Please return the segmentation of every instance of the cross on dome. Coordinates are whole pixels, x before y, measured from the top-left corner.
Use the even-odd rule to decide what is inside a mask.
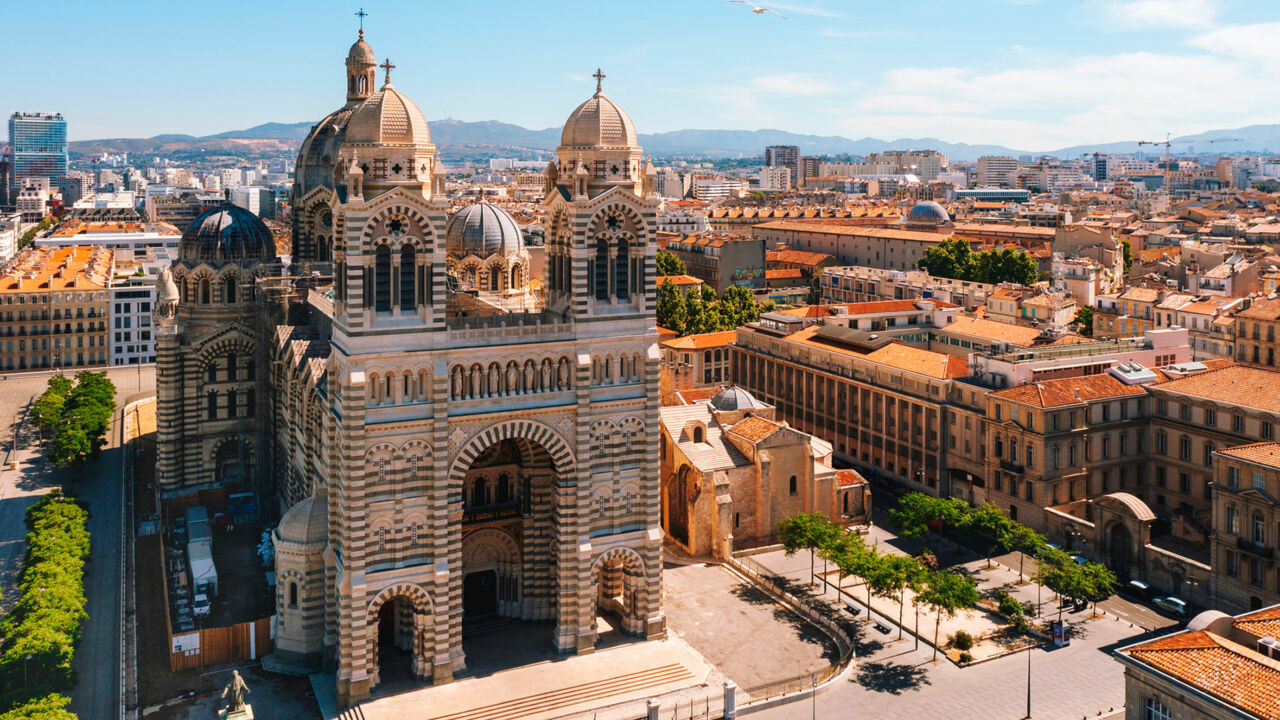
[[[606,76],[599,67],[596,71],[592,76],[597,80],[597,88],[596,93],[599,94],[602,92],[602,81]]]
[[[361,7],[355,14],[359,18],[361,35],[363,31],[363,22],[365,17],[369,14]]]
[[[380,66],[385,72],[384,85],[390,85],[389,75],[390,77],[390,71],[396,67],[398,67],[391,63],[390,59],[386,58]]]

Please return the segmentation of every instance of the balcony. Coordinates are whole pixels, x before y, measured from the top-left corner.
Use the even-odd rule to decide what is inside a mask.
[[[512,502],[465,509],[463,519],[464,523],[484,522],[521,516],[522,507],[519,501]]]
[[[1273,548],[1257,545],[1251,541],[1244,537],[1237,537],[1237,548],[1242,551],[1264,559],[1270,560],[1274,558],[1275,552]]]
[[[1021,474],[1024,470],[1024,466],[1016,461],[1007,459],[1002,459],[1000,462],[1001,469],[1007,472]]]

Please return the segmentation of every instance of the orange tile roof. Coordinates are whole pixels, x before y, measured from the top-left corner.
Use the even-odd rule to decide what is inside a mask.
[[[1164,637],[1129,649],[1129,655],[1206,693],[1268,720],[1280,720],[1280,663],[1243,646],[1209,632],[1201,630]]]
[[[1218,452],[1224,455],[1262,465],[1280,468],[1280,442],[1262,442],[1235,446],[1222,449]]]
[[[765,275],[766,279],[798,279],[803,278],[803,271],[798,268],[791,268],[789,269],[780,269],[766,270]]]
[[[816,222],[772,221],[751,226],[756,229],[810,232],[887,239],[909,240],[940,243],[948,239],[948,234],[872,227],[857,225],[846,225]]]
[[[732,342],[736,339],[736,330],[690,335],[662,341],[663,346],[675,349],[705,349],[723,347]]]
[[[71,246],[58,248],[42,247],[29,248],[9,263],[0,283],[0,292],[35,292],[74,289],[102,289],[107,286],[112,270],[114,255],[109,249],[95,246]]]
[[[841,469],[836,472],[838,487],[849,487],[866,483],[865,479],[858,473],[851,469]]]
[[[728,429],[728,432],[744,438],[753,443],[764,440],[782,428],[782,424],[757,416],[749,416]]]
[[[1280,638],[1280,606],[1274,606],[1238,616],[1233,626],[1258,638],[1267,637]]]
[[[965,377],[969,376],[967,359],[923,349],[894,342],[866,355],[867,359],[892,367],[940,379],[947,379]]]
[[[1262,298],[1253,301],[1252,305],[1247,309],[1236,313],[1236,317],[1249,319],[1272,320],[1280,319],[1280,298]]]
[[[1041,381],[1004,389],[991,393],[995,397],[1043,408],[1057,407],[1102,399],[1146,394],[1142,385],[1128,385],[1107,372],[1103,374]]]
[[[971,336],[994,342],[1003,342],[1028,347],[1036,344],[1040,331],[1034,328],[989,320],[981,317],[961,316],[940,329],[945,332]],[[1052,341],[1049,345],[1061,345],[1088,342],[1089,338],[1074,334],[1066,334]]]
[[[1237,405],[1280,414],[1280,393],[1275,393],[1275,388],[1280,387],[1280,373],[1256,367],[1228,364],[1220,368],[1177,379],[1172,379],[1156,384],[1153,389],[1175,392],[1231,405]]]
[[[834,256],[824,253],[785,249],[787,250],[766,251],[766,263],[792,263],[813,266],[829,261],[835,261]]]
[[[690,285],[701,285],[704,281],[695,277],[687,275],[656,276],[656,284],[659,288],[668,280],[678,287]]]
[[[679,390],[674,395],[677,400],[679,405],[691,405],[700,402],[708,401],[717,395],[723,388],[716,386],[704,388],[694,388]]]

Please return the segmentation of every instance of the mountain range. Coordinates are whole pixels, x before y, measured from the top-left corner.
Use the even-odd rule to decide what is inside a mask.
[[[802,155],[862,155],[894,149],[936,149],[956,161],[972,161],[983,155],[1052,155],[1066,160],[1094,152],[1117,153],[1161,153],[1163,148],[1129,141],[1079,145],[1064,148],[1033,150],[1014,149],[999,145],[953,143],[934,138],[902,138],[889,141],[868,137],[855,140],[846,137],[797,134],[775,129],[745,130],[690,129],[640,135],[639,140],[645,151],[659,157],[760,157],[766,145],[798,145]],[[146,138],[122,138],[71,142],[70,151],[85,154],[108,152],[160,153],[184,151],[226,151],[240,149],[266,150],[295,148],[312,128],[312,122],[284,123],[271,122],[246,129],[199,137],[180,134],[167,134]],[[560,128],[533,130],[500,121],[467,122],[454,119],[443,119],[429,122],[433,141],[448,156],[450,149],[506,151],[524,150],[545,152],[554,150],[559,144]],[[1280,123],[1211,131],[1172,138],[1173,153],[1215,153],[1280,152]]]

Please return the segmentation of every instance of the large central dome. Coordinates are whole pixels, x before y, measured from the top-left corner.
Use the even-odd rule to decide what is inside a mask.
[[[399,144],[430,144],[429,128],[421,111],[415,103],[388,83],[379,91],[373,94],[354,109],[348,122],[345,137],[346,143]]]
[[[276,250],[272,233],[256,215],[238,206],[224,205],[207,210],[192,223],[183,234],[179,244],[179,260],[195,264],[202,262],[218,263],[235,262],[268,262],[276,260]]]
[[[463,208],[451,217],[446,227],[446,253],[461,259],[471,255],[486,259],[496,253],[511,254],[519,252],[523,247],[521,232],[515,219],[505,210],[489,203],[477,203]]]
[[[631,119],[623,109],[607,97],[598,89],[595,95],[576,108],[565,123],[562,133],[561,146],[586,146],[633,147],[638,145],[638,137]]]

